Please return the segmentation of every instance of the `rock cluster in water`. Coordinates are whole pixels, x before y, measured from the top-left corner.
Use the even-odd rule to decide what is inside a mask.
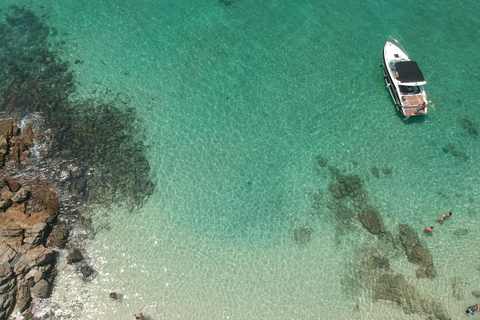
[[[437,276],[432,257],[429,251],[422,243],[417,233],[411,226],[403,224],[399,226],[399,233],[393,236],[384,223],[381,215],[369,202],[360,176],[353,174],[345,174],[331,165],[328,169],[333,176],[333,181],[329,187],[330,198],[326,204],[331,213],[336,226],[337,236],[363,229],[377,238],[377,244],[370,248],[362,248],[359,254],[360,258],[354,262],[352,267],[353,273],[352,279],[346,282],[346,287],[352,292],[357,291],[359,287],[368,287],[374,299],[386,300],[394,303],[401,307],[406,314],[413,314],[425,315],[432,319],[451,319],[441,305],[432,298],[423,296],[402,274],[393,271],[390,267],[389,257],[405,255],[408,261],[418,267],[415,277],[433,279]],[[321,204],[324,199],[318,194],[314,194],[314,203],[312,207],[318,210],[324,210]],[[327,167],[327,160],[322,157],[317,157],[317,164],[321,167]],[[377,167],[373,167],[372,173],[376,178],[380,178],[380,172]],[[381,171],[386,175],[392,174],[392,169],[386,167]]]
[[[116,96],[105,94],[105,101],[70,99],[71,94],[75,91],[74,75],[70,70],[70,64],[61,60],[53,48],[62,48],[62,42],[53,44],[49,38],[57,33],[49,28],[40,18],[31,11],[24,8],[13,7],[6,15],[5,23],[0,22],[0,70],[0,110],[2,117],[11,118],[17,122],[34,115],[42,119],[43,133],[48,134],[48,147],[43,155],[43,162],[38,164],[51,181],[63,191],[70,191],[71,203],[99,203],[107,206],[114,203],[126,202],[130,207],[141,206],[145,200],[155,189],[146,155],[147,147],[144,142],[143,130],[139,125],[134,109],[127,106],[128,102]],[[4,141],[0,141],[0,151],[4,149]],[[23,150],[19,144],[18,153],[20,157]]]

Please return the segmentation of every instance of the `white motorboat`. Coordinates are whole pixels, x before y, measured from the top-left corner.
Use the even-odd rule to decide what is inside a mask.
[[[427,114],[429,104],[434,107],[428,99],[424,87],[426,81],[421,71],[416,62],[411,60],[405,50],[396,39],[390,37],[393,41],[386,40],[383,50],[383,66],[384,79],[394,101],[396,108],[407,118],[414,116]]]

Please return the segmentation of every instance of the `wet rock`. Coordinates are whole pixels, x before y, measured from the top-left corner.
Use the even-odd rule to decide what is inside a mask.
[[[47,246],[54,246],[61,249],[65,248],[68,238],[69,229],[69,225],[66,222],[62,221],[57,224],[57,225],[51,234],[47,244]]]
[[[469,231],[467,230],[469,229],[463,228],[459,228],[461,229],[457,229],[454,231],[454,235],[460,236],[467,235]]]
[[[372,169],[372,174],[377,178],[379,178],[380,177],[379,172],[379,170],[375,165]]]
[[[72,264],[84,260],[84,257],[80,250],[76,248],[73,248],[69,253],[67,256],[67,262],[68,264]]]
[[[30,192],[28,187],[22,187],[11,197],[11,201],[17,203],[22,202],[27,200]]]
[[[32,293],[34,297],[39,298],[46,298],[50,296],[51,286],[47,281],[42,279],[37,283],[34,286],[32,290]]]
[[[82,276],[82,278],[84,281],[88,281],[92,280],[95,276],[96,274],[95,270],[88,265],[82,265],[78,270]]]
[[[32,206],[34,206],[37,212],[41,212],[44,218],[44,223],[51,223],[58,215],[60,210],[60,206],[58,198],[56,194],[49,188],[47,184],[39,183],[32,189],[32,195],[30,201],[33,202]]]
[[[382,218],[380,214],[374,211],[369,210],[371,211],[364,211],[359,213],[358,216],[359,219],[362,224],[367,231],[375,235],[382,233],[384,233],[386,230],[384,226]]]
[[[310,240],[311,235],[313,231],[313,228],[299,227],[294,230],[294,239],[297,244],[305,244],[309,242]]]
[[[16,265],[15,263],[14,270],[15,274],[22,274],[26,273],[31,270],[35,266],[40,266],[48,263],[54,260],[55,256],[54,251],[50,249],[40,245],[40,246],[36,247],[25,252]]]

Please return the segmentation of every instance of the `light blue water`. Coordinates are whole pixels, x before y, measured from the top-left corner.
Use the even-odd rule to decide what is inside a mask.
[[[433,255],[438,274],[436,280],[415,279],[415,267],[398,255],[390,261],[393,271],[404,275],[426,298],[438,300],[453,319],[463,317],[465,307],[477,301],[471,294],[480,279],[477,262],[463,253],[476,251],[478,240],[479,138],[462,127],[462,119],[468,119],[476,127],[480,125],[477,95],[480,81],[475,62],[480,10],[478,2],[408,1],[321,2],[236,1],[229,7],[217,1],[166,2],[150,1],[66,1],[45,3],[40,12],[49,12],[49,22],[67,43],[63,58],[85,62],[74,66],[78,83],[77,98],[101,97],[104,87],[131,97],[151,147],[148,159],[158,179],[156,192],[138,212],[124,212],[121,208],[97,209],[93,220],[99,234],[86,246],[90,261],[99,274],[92,283],[82,283],[74,274],[74,267],[63,265],[51,303],[63,318],[94,319],[130,319],[132,314],[141,310],[151,319],[423,319],[427,315],[407,315],[387,302],[373,300],[367,289],[351,290],[351,277],[364,249],[389,250],[359,226],[349,233],[341,230],[328,207],[333,201],[328,185],[334,182],[328,169],[317,166],[318,154],[343,172],[361,176],[370,205],[381,213],[389,230],[396,234],[399,223],[408,223],[420,232],[444,211],[454,211],[453,219],[437,229],[433,237],[421,238]],[[425,117],[404,122],[396,111],[381,76],[381,50],[387,34],[398,38],[428,77],[427,94],[437,105]],[[311,240],[307,245],[294,244],[293,229],[303,226],[313,228]],[[463,281],[461,299],[452,295],[452,280],[455,275]],[[108,292],[115,290],[125,295],[121,303],[107,301]],[[442,151],[451,145],[468,160]],[[470,231],[466,236],[454,236],[454,230],[467,227]],[[320,194],[320,209],[312,208],[315,194]],[[371,175],[373,166],[380,168],[380,178]],[[394,169],[391,175],[382,174],[382,168]],[[37,10],[39,3],[25,2]]]

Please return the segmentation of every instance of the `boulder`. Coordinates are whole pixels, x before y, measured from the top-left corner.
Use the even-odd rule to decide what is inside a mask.
[[[18,286],[17,292],[16,303],[16,309],[21,313],[25,311],[30,305],[32,298],[31,299],[30,289],[26,282],[24,282]]]
[[[11,197],[11,201],[17,203],[22,202],[27,200],[30,192],[28,187],[22,187]]]
[[[35,266],[40,266],[48,263],[49,262],[54,260],[55,255],[54,251],[50,249],[43,246],[39,246],[34,248],[27,251],[14,266],[14,270],[15,274],[22,274],[26,273],[31,270]]]
[[[412,263],[420,266],[427,267],[433,264],[433,259],[429,251],[424,247],[420,245],[418,245],[413,248],[407,253],[407,257],[408,261]]]
[[[476,298],[480,298],[480,290],[475,290],[470,293]]]
[[[31,200],[37,211],[41,212],[44,217],[44,221],[47,223],[51,223],[59,214],[60,206],[59,201],[55,193],[45,184],[39,184],[32,188],[32,193]]]
[[[93,279],[96,273],[90,266],[86,265],[82,266],[77,270],[82,274],[82,276],[83,280],[86,281]]]
[[[44,242],[45,235],[45,231],[47,227],[47,223],[38,223],[28,227],[25,231],[25,237],[23,241],[26,244],[28,244],[32,246],[36,246],[43,242]]]
[[[433,264],[431,265],[430,265],[426,268],[425,273],[427,277],[428,278],[432,280],[436,277],[437,273],[436,269]]]
[[[0,188],[0,199],[5,200],[9,199],[10,200],[14,195],[14,194],[10,189],[8,186],[4,186],[1,190]]]
[[[374,211],[363,211],[358,214],[358,217],[360,221],[366,230],[371,233],[375,235],[380,234],[385,232],[386,230],[384,226],[382,218],[380,214]]]
[[[42,279],[37,283],[34,286],[32,290],[33,296],[37,298],[45,298],[49,297],[50,293],[51,286],[50,285],[47,281]]]
[[[313,228],[299,227],[294,230],[294,239],[297,244],[305,244],[309,242],[310,240],[311,233],[313,232]]]
[[[343,197],[343,195],[341,189],[339,185],[333,185],[335,186],[331,186],[330,190],[332,194],[335,198],[339,198]]]
[[[69,230],[69,225],[64,221],[58,223],[58,224],[50,235],[49,239],[48,240],[48,246],[54,246],[61,249],[65,248],[65,246],[67,242]]]
[[[14,257],[16,255],[16,251],[13,249],[7,244],[3,242],[0,242],[0,263],[6,262],[10,262]]]
[[[35,136],[33,131],[31,123],[28,123],[22,133],[22,136],[25,143],[28,147],[32,147],[34,144],[34,140]]]
[[[84,257],[80,250],[76,248],[73,248],[69,253],[67,256],[67,262],[68,264],[72,264],[84,260]]]
[[[16,129],[12,118],[1,123],[0,124],[0,135],[8,139],[9,138],[16,134]]]

